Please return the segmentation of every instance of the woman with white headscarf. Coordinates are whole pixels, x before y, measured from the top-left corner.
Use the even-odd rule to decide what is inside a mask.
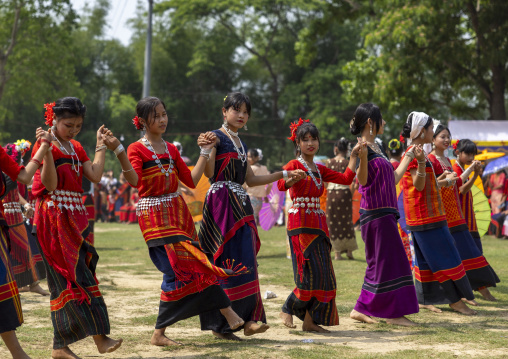
[[[461,299],[472,301],[474,296],[459,254],[447,225],[446,216],[435,173],[430,160],[426,157],[424,161],[413,160],[407,169],[401,181],[401,185],[404,195],[404,207],[407,227],[412,233],[415,251],[415,272],[417,297],[421,308],[425,308],[437,313],[442,312],[433,305],[448,304],[454,310],[467,315],[474,315],[478,313],[469,308]],[[422,112],[411,112],[404,126],[402,134],[407,140],[408,150],[414,145],[421,145],[432,143],[433,135],[433,119],[428,115]],[[453,174],[449,174],[449,180],[453,181]]]

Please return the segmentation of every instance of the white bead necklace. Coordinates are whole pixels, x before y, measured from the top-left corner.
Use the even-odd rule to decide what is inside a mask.
[[[390,161],[384,153],[380,150],[379,145],[375,144],[375,145],[368,142],[367,141],[368,146],[375,152],[380,155],[385,159],[388,161]]]
[[[174,162],[169,152],[166,141],[162,140],[165,146],[165,152],[169,157],[169,164],[167,169],[164,168],[153,147],[151,143],[146,137],[146,134],[142,139],[149,150],[153,152],[152,158],[154,159],[162,174],[166,174],[165,175],[167,178],[171,172],[172,174],[174,166]]]
[[[229,129],[224,123],[222,126],[226,132],[226,133],[230,139],[234,146],[239,158],[242,162],[243,165],[247,160],[247,155],[244,147],[243,144],[240,139],[241,148],[241,152],[235,141],[233,140],[232,136],[239,138],[238,133],[236,133],[230,130]]]
[[[321,190],[322,183],[323,183],[321,174],[317,165],[314,163],[316,169],[319,177],[319,183],[308,165],[305,161],[300,155],[297,160],[304,166],[307,171],[308,174],[314,182],[319,191],[320,188]]]
[[[79,158],[75,152],[74,146],[73,146],[72,142],[68,142],[71,148],[71,152],[70,154],[55,135],[53,135],[53,138],[59,143],[60,147],[60,149],[64,151],[67,155],[71,156],[72,163],[72,167],[73,171],[75,171],[77,176],[79,177],[79,168],[81,165]],[[77,164],[77,166],[75,165],[73,156],[75,155],[76,156]]]

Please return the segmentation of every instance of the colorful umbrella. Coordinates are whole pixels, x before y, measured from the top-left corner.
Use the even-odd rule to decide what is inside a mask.
[[[485,150],[481,153],[475,156],[475,160],[483,161],[486,160],[497,158],[505,156],[505,153],[501,152],[488,152],[488,150]]]
[[[481,237],[487,233],[491,220],[491,208],[489,204],[488,200],[483,191],[474,184],[471,189],[473,197],[473,209],[475,214],[477,226],[480,237]]]
[[[268,203],[263,203],[262,207],[259,213],[259,223],[262,229],[266,231],[270,230],[274,225],[281,213],[284,206],[284,197],[285,193],[278,190],[277,186],[274,184],[268,196]]]
[[[203,175],[202,176],[196,187],[197,188],[192,189],[185,186],[186,185],[181,184],[182,197],[186,203],[191,214],[194,222],[198,222],[202,220],[202,213],[205,197],[210,185],[207,177]],[[189,170],[193,170],[194,166],[188,166]]]
[[[486,177],[486,176],[497,172],[505,168],[508,168],[508,156],[504,156],[504,157],[499,158],[487,164],[483,173],[482,177]]]

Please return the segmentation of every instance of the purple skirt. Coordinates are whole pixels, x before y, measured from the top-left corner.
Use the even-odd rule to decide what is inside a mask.
[[[411,271],[397,225],[396,216],[392,212],[380,217],[375,215],[371,221],[363,214],[361,232],[365,245],[367,268],[361,292],[356,304],[355,310],[366,315],[382,318],[397,318],[418,312],[419,308]]]

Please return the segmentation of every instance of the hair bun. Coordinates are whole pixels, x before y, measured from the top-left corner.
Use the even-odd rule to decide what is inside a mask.
[[[409,123],[405,123],[403,127],[402,134],[405,138],[410,138],[411,130],[411,125]]]
[[[360,132],[359,128],[353,123],[350,128],[351,134],[354,135],[358,135]]]

